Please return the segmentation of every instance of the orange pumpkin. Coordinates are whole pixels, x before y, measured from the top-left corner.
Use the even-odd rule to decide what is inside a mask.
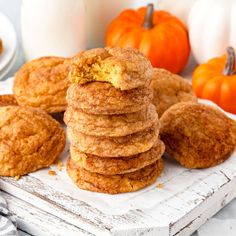
[[[227,48],[227,55],[220,58],[216,58],[212,59],[205,64],[203,64],[197,67],[193,74],[193,78],[192,82],[194,91],[199,98],[209,99],[217,104],[226,111],[236,114],[236,79],[235,68],[236,70],[235,63],[235,52],[233,47]]]
[[[187,30],[181,21],[167,12],[163,11],[154,11],[154,7],[152,3],[147,6],[137,10],[126,10],[120,14],[117,18],[113,20],[108,28],[106,36],[106,45],[113,47],[117,46],[123,48],[130,47],[137,48],[149,58],[153,66],[155,67],[167,69],[173,73],[178,73],[184,68],[188,60],[190,49]]]

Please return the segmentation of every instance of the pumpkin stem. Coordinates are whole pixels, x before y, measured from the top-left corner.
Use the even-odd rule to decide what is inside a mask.
[[[223,73],[224,75],[229,76],[235,74],[235,51],[233,47],[229,47],[227,48],[226,59],[226,63]]]
[[[150,3],[150,4],[147,5],[146,15],[145,16],[143,26],[146,29],[150,29],[154,27],[153,20],[154,9],[154,5]]]

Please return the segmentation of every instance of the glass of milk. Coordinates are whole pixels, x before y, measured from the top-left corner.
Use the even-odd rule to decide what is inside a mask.
[[[85,0],[86,16],[86,25],[87,35],[88,43],[87,41],[88,48],[104,46],[105,42],[105,36],[107,28],[109,24],[113,19],[117,17],[119,13],[125,9],[130,8],[134,8],[134,9],[138,8],[142,6],[146,6],[149,3],[153,3],[157,9],[158,0]]]
[[[23,46],[26,60],[29,60],[44,56],[56,56],[69,57],[75,55],[80,51],[86,49],[85,15],[84,0],[23,0],[21,12],[21,23]]]

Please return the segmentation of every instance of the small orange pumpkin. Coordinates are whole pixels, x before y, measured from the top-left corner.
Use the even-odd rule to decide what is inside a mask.
[[[108,28],[106,36],[106,45],[109,46],[116,47],[115,46],[124,48],[129,47],[137,48],[151,60],[153,67],[163,68],[175,73],[180,72],[185,66],[188,60],[190,49],[187,30],[181,21],[167,12],[163,11],[154,11],[154,7],[152,3],[147,5],[149,6],[141,8],[136,11],[131,9],[123,11],[117,18],[113,20]]]
[[[227,48],[227,52],[226,56],[221,57],[212,59],[206,63],[199,66],[195,70],[193,74],[193,79],[192,81],[193,89],[198,97],[211,100],[217,104],[226,111],[236,114],[236,77],[235,68],[236,70],[235,61],[235,52],[233,47]]]

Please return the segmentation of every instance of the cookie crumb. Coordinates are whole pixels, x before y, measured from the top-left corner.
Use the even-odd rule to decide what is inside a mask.
[[[60,160],[57,164],[57,167],[59,171],[62,171],[63,164]]]
[[[158,183],[160,184],[157,184],[157,188],[161,188],[160,189],[164,188],[164,185],[162,183]]]
[[[55,171],[51,170],[49,170],[48,173],[49,175],[53,176],[57,175]]]
[[[13,178],[17,181],[19,180],[21,176],[19,175],[18,175]]]

